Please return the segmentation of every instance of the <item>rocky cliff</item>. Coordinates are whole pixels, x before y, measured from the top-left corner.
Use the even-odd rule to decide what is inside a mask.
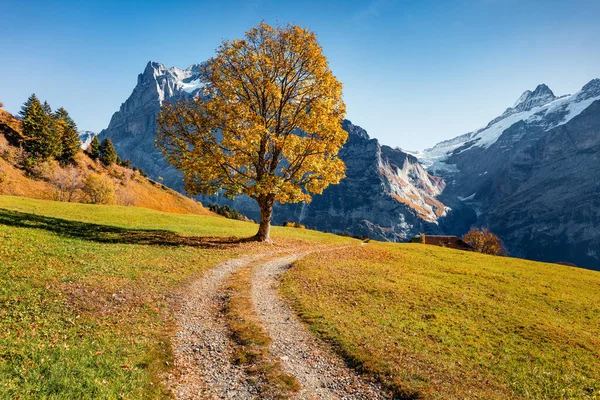
[[[110,138],[113,142],[119,156],[124,159],[129,159],[134,165],[143,169],[153,179],[163,178],[165,184],[177,190],[183,190],[181,174],[167,163],[158,149],[154,146],[156,127],[156,118],[163,102],[175,102],[181,99],[193,97],[201,89],[197,80],[199,65],[194,65],[184,70],[175,67],[167,68],[159,63],[149,62],[143,73],[138,75],[137,84],[129,98],[121,105],[119,110],[112,117],[108,127],[100,132],[99,139]]]

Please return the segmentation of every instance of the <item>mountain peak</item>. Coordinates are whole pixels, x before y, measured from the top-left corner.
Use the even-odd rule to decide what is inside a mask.
[[[345,118],[342,125],[343,129],[347,131],[350,135],[354,135],[361,138],[366,139],[370,139],[370,138],[366,130],[365,130],[359,126],[352,124],[352,122],[346,119]]]
[[[596,78],[597,79],[593,79],[585,85],[584,85],[579,93],[578,98],[580,100],[584,100],[589,98],[596,97],[600,96],[600,79]]]
[[[519,98],[513,107],[515,109],[519,111],[523,111],[532,109],[532,108],[546,104],[556,99],[557,98],[549,87],[545,84],[539,84],[533,92],[529,90],[525,91]]]

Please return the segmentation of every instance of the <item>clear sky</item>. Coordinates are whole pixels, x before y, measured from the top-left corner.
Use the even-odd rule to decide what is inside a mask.
[[[315,31],[335,74],[343,83],[349,119],[386,144],[417,150],[480,127],[512,105],[523,91],[545,82],[557,95],[575,92],[593,78],[600,77],[600,0],[456,0],[276,1],[258,0],[236,1],[110,1],[54,1],[2,0],[2,26],[0,30],[0,98],[8,111],[15,112],[32,92],[56,107],[63,106],[69,110],[81,129],[99,131],[107,126],[111,116],[131,93],[137,78],[149,60],[183,68],[208,59],[221,40],[241,37],[247,29],[264,19],[268,23],[294,23]]]

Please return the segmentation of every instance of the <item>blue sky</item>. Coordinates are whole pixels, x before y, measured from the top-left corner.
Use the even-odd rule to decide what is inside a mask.
[[[111,116],[127,98],[135,85],[137,77],[149,60],[183,68],[210,58],[221,40],[241,37],[247,29],[264,19],[268,23],[294,23],[316,31],[335,75],[344,83],[344,94],[349,118],[386,144],[417,150],[482,126],[513,103],[523,91],[545,82],[557,95],[575,92],[593,78],[600,77],[600,0],[451,0],[293,1],[104,1],[54,1],[2,0],[3,19],[0,34],[0,98],[8,111],[16,112],[32,91],[55,107],[63,106],[69,110],[81,129],[98,131],[107,126]]]

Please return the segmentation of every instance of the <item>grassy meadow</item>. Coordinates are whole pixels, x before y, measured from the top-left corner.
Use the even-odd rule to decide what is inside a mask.
[[[224,259],[269,249],[273,245],[241,244],[230,238],[249,236],[256,232],[256,225],[209,215],[173,214],[132,207],[104,206],[36,200],[18,197],[0,196],[0,398],[46,398],[69,399],[102,398],[163,398],[168,396],[161,384],[161,375],[169,368],[170,352],[167,337],[173,328],[170,316],[174,306],[173,295],[181,283],[204,272]],[[331,243],[348,242],[348,238],[291,228],[274,228],[275,246],[287,246],[307,240]]]
[[[402,398],[460,399],[467,398],[494,399],[520,398],[541,399],[600,399],[600,273],[582,269],[502,257],[496,257],[419,244],[388,244],[372,242],[364,246],[311,255],[299,261],[285,274],[282,290],[313,330],[331,342],[346,359],[363,371],[376,376]]]

